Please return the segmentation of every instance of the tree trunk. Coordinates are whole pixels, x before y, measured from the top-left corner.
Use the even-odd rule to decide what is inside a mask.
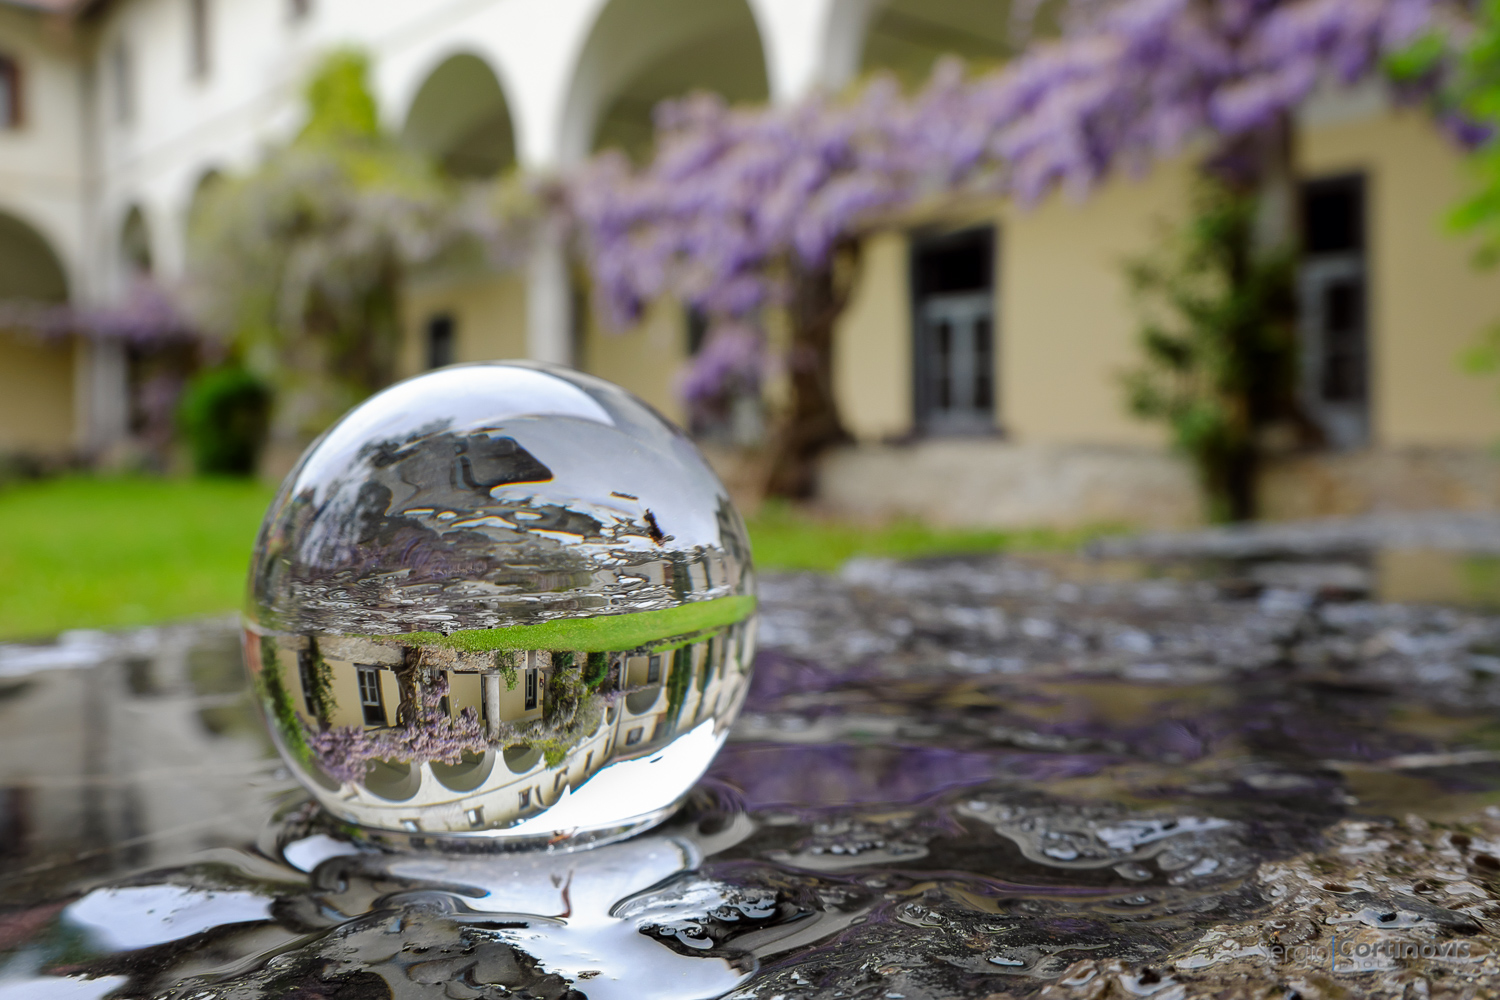
[[[1293,151],[1294,127],[1289,115],[1282,114],[1266,128],[1240,139],[1206,167],[1232,189],[1254,199],[1254,215],[1230,272],[1233,284],[1245,296],[1256,293],[1262,297],[1242,328],[1226,332],[1238,377],[1229,391],[1241,426],[1226,444],[1219,469],[1210,475],[1220,493],[1215,504],[1230,521],[1250,520],[1258,515],[1258,481],[1263,459],[1262,439],[1268,426],[1279,421],[1297,422],[1295,341],[1294,336],[1295,305],[1291,286],[1281,290],[1263,285],[1295,252],[1299,226]]]
[[[822,268],[796,270],[788,312],[792,331],[788,360],[791,395],[790,408],[774,434],[766,495],[797,499],[810,498],[816,490],[817,460],[826,448],[851,440],[839,417],[833,384],[833,340],[835,323],[847,302],[852,275],[838,272],[853,270],[854,246],[848,246]]]

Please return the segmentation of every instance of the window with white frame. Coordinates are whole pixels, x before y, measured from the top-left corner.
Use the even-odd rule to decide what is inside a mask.
[[[1337,449],[1359,448],[1369,441],[1369,401],[1365,183],[1360,174],[1307,181],[1302,186],[1302,258],[1298,277],[1302,404],[1320,430],[1327,445]]]
[[[532,667],[525,670],[524,685],[524,704],[526,712],[534,710],[539,707],[539,669]]]
[[[951,233],[920,236],[913,240],[911,264],[913,305],[915,425],[920,432],[931,434],[991,433],[996,427],[995,353],[994,228],[982,227]]]
[[[378,668],[362,666],[358,668],[358,684],[364,724],[368,726],[385,726],[387,722],[380,681]]]

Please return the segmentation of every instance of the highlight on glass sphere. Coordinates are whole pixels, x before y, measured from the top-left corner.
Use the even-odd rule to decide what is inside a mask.
[[[688,438],[642,401],[617,386],[569,369],[528,361],[449,366],[392,386],[353,409],[309,448],[283,484],[263,523],[252,560],[244,642],[246,664],[279,751],[301,781],[333,816],[363,827],[415,835],[479,835],[499,842],[588,843],[624,836],[665,819],[705,771],[745,699],[754,644],[754,578],[744,526],[721,484]]]

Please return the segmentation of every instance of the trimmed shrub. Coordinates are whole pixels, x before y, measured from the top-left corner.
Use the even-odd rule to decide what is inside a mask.
[[[193,378],[183,395],[179,410],[179,424],[189,447],[194,468],[198,473],[247,476],[255,472],[260,452],[266,438],[271,398],[266,386],[245,369],[235,366],[205,370]]]

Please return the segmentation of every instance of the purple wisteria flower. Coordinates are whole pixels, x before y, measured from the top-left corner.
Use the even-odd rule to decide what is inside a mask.
[[[814,96],[790,106],[731,108],[712,96],[696,95],[658,108],[656,157],[637,171],[619,153],[604,153],[568,180],[566,202],[578,224],[603,312],[617,325],[629,324],[650,301],[669,295],[708,314],[714,324],[754,324],[763,307],[786,299],[786,280],[798,269],[822,269],[840,244],[928,201],[984,194],[1032,202],[1060,188],[1081,196],[1120,166],[1140,169],[1202,137],[1217,146],[1278,124],[1319,85],[1350,85],[1378,70],[1382,60],[1440,26],[1436,0],[1120,0],[1102,5],[1080,5],[1062,39],[1036,42],[1004,68],[970,79],[956,61],[941,63],[924,89],[909,97],[889,78],[876,78],[846,97]],[[690,400],[703,399],[750,367],[738,353],[751,340],[735,332],[699,354],[681,386]]]
[[[53,304],[24,300],[0,300],[0,325],[37,334],[45,338],[58,338],[73,334],[97,340],[116,340],[139,345],[198,339],[198,329],[182,312],[167,289],[150,277],[142,277],[133,283],[122,300],[109,306],[77,306],[70,304]]]
[[[490,745],[474,709],[465,707],[455,718],[443,711],[442,702],[449,692],[447,676],[441,675],[421,690],[415,702],[413,716],[405,725],[381,730],[369,730],[352,726],[335,727],[307,735],[307,741],[323,770],[336,780],[352,783],[363,782],[369,761],[382,760],[406,763],[442,763],[452,765],[460,763],[465,753],[484,754]]]

